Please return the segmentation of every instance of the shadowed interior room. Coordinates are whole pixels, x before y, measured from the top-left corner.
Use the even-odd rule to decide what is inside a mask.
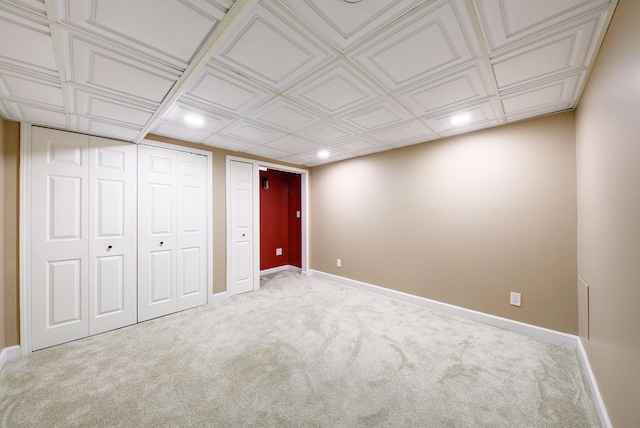
[[[593,426],[634,427],[640,425],[640,187],[640,3],[634,0],[564,0],[537,2],[510,0],[172,0],[152,1],[0,0],[0,426]]]

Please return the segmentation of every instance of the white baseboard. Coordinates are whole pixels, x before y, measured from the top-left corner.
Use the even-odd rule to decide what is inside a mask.
[[[260,271],[260,275],[267,275],[283,271],[294,271],[301,272],[301,269],[297,267],[290,265],[282,265],[284,266],[280,266],[268,269],[262,270]]]
[[[1,371],[5,363],[18,358],[21,357],[21,349],[19,345],[3,348],[0,354],[0,371]]]
[[[588,381],[595,401],[596,406],[602,425],[606,428],[611,428],[612,425],[610,420],[596,381],[595,377],[590,365],[586,351],[582,343],[582,339],[578,337],[577,346],[577,350],[587,374]]]
[[[229,295],[226,291],[224,292],[215,293],[212,295],[211,302],[213,304],[217,304],[229,299]]]
[[[480,312],[433,300],[386,288],[319,271],[312,270],[312,275],[331,280],[346,285],[380,294],[399,300],[414,304],[430,309],[468,319],[485,324],[526,335],[548,342],[576,349],[578,341],[577,336],[556,331]]]

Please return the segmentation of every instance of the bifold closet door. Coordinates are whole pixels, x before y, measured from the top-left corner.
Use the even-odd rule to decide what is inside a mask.
[[[208,253],[207,236],[207,191],[208,187],[207,178],[207,156],[181,152],[177,152],[177,218],[177,310],[183,310],[207,303],[207,290],[208,268],[207,257]]]
[[[138,207],[138,321],[143,321],[207,303],[207,194],[207,157],[165,149],[141,145],[138,149],[139,190]]]
[[[89,152],[90,164],[89,219],[89,317],[89,335],[95,334],[137,323],[137,247],[136,243],[137,203],[137,167],[136,163],[137,147],[133,145],[97,137],[90,137],[90,148]]]
[[[32,164],[31,191],[30,243],[31,251],[30,271],[31,275],[31,323],[32,349],[36,350],[88,336],[89,332],[88,277],[89,273],[88,252],[88,224],[89,154],[88,148],[89,136],[42,128],[34,127],[32,131],[31,160]]]
[[[138,322],[176,312],[177,302],[175,287],[176,279],[175,253],[176,249],[175,210],[177,198],[175,174],[176,168],[176,152],[169,150],[139,145],[138,150]]]
[[[229,161],[229,187],[230,195],[229,220],[231,227],[231,257],[230,270],[228,276],[228,294],[234,295],[254,290],[253,224],[253,164],[239,161]]]
[[[137,318],[136,288],[137,270],[136,237],[136,145],[51,129],[33,127],[31,146],[31,199],[30,232],[31,307],[32,317],[31,324],[32,350],[40,349],[135,323]]]

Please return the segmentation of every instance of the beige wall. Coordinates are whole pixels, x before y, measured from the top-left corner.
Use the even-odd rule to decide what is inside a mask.
[[[577,333],[576,252],[576,189],[574,113],[568,112],[313,168],[311,172],[311,268],[318,270],[487,313],[569,333]],[[509,305],[509,291],[522,292],[522,308]],[[342,259],[342,268],[336,268],[336,258]]]
[[[0,117],[0,177],[2,197],[0,199],[0,223],[3,227],[0,232],[1,264],[2,279],[0,281],[0,309],[0,339],[0,348],[19,344],[19,319],[18,298],[19,294],[18,275],[18,202],[19,196],[18,187],[19,145],[20,131],[19,124],[15,122],[5,121]]]
[[[640,3],[636,0],[621,0],[618,7],[577,111],[578,222],[578,274],[589,287],[588,327],[585,316],[581,316],[581,334],[589,333],[589,340],[582,339],[612,422],[615,427],[640,427],[640,44]]]

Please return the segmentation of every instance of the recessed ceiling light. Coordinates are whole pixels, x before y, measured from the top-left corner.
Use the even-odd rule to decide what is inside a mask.
[[[318,157],[321,159],[325,159],[329,157],[330,156],[330,152],[327,150],[322,150],[318,152]]]
[[[203,117],[195,114],[189,114],[191,115],[186,115],[184,118],[185,123],[189,124],[188,125],[200,127],[204,125],[205,122]]]
[[[361,0],[344,0],[345,2],[350,3],[357,3],[363,1]]]
[[[462,125],[470,122],[471,120],[471,115],[466,113],[462,113],[451,117],[451,124],[454,125]]]

